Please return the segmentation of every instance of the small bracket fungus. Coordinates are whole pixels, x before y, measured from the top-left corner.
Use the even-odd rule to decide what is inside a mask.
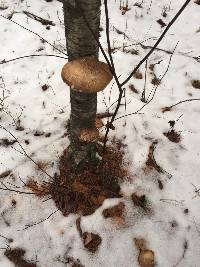
[[[112,77],[113,77],[107,64],[103,62],[98,61],[95,57],[83,57],[85,58],[80,58],[69,62],[65,64],[62,70],[61,74],[63,81],[73,89],[79,91],[86,93],[95,93],[103,90],[109,83],[112,79]]]

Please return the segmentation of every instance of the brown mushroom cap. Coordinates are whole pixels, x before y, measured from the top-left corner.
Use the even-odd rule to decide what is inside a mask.
[[[83,58],[77,59],[69,62],[65,64],[62,70],[61,75],[64,82],[69,85],[72,89],[80,91],[87,93],[93,93],[98,92],[104,89],[109,83],[112,79],[112,75],[108,66],[106,63],[98,61],[95,57],[85,57]]]

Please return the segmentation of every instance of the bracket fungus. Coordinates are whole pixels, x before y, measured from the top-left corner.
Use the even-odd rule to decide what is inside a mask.
[[[71,87],[71,89],[79,91],[85,93],[96,93],[105,89],[105,87],[109,84],[113,77],[108,65],[106,63],[99,61],[94,57],[90,56],[86,57],[82,58],[76,59],[65,64],[62,70],[61,75],[64,82]]]

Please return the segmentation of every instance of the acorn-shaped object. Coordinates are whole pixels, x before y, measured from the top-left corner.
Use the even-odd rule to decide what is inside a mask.
[[[105,89],[105,87],[109,84],[113,77],[107,64],[103,62],[99,61],[94,57],[90,56],[88,56],[71,61],[65,64],[62,70],[61,75],[63,80],[66,84],[70,86],[71,89],[79,91],[86,93],[96,93]]]

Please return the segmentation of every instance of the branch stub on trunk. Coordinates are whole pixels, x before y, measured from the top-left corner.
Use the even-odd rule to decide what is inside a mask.
[[[65,64],[62,70],[61,75],[64,82],[71,87],[71,89],[83,92],[84,93],[95,93],[104,90],[107,85],[109,84],[113,77],[107,64],[103,62],[99,61],[94,57],[88,56],[89,57],[85,57],[71,61]]]

